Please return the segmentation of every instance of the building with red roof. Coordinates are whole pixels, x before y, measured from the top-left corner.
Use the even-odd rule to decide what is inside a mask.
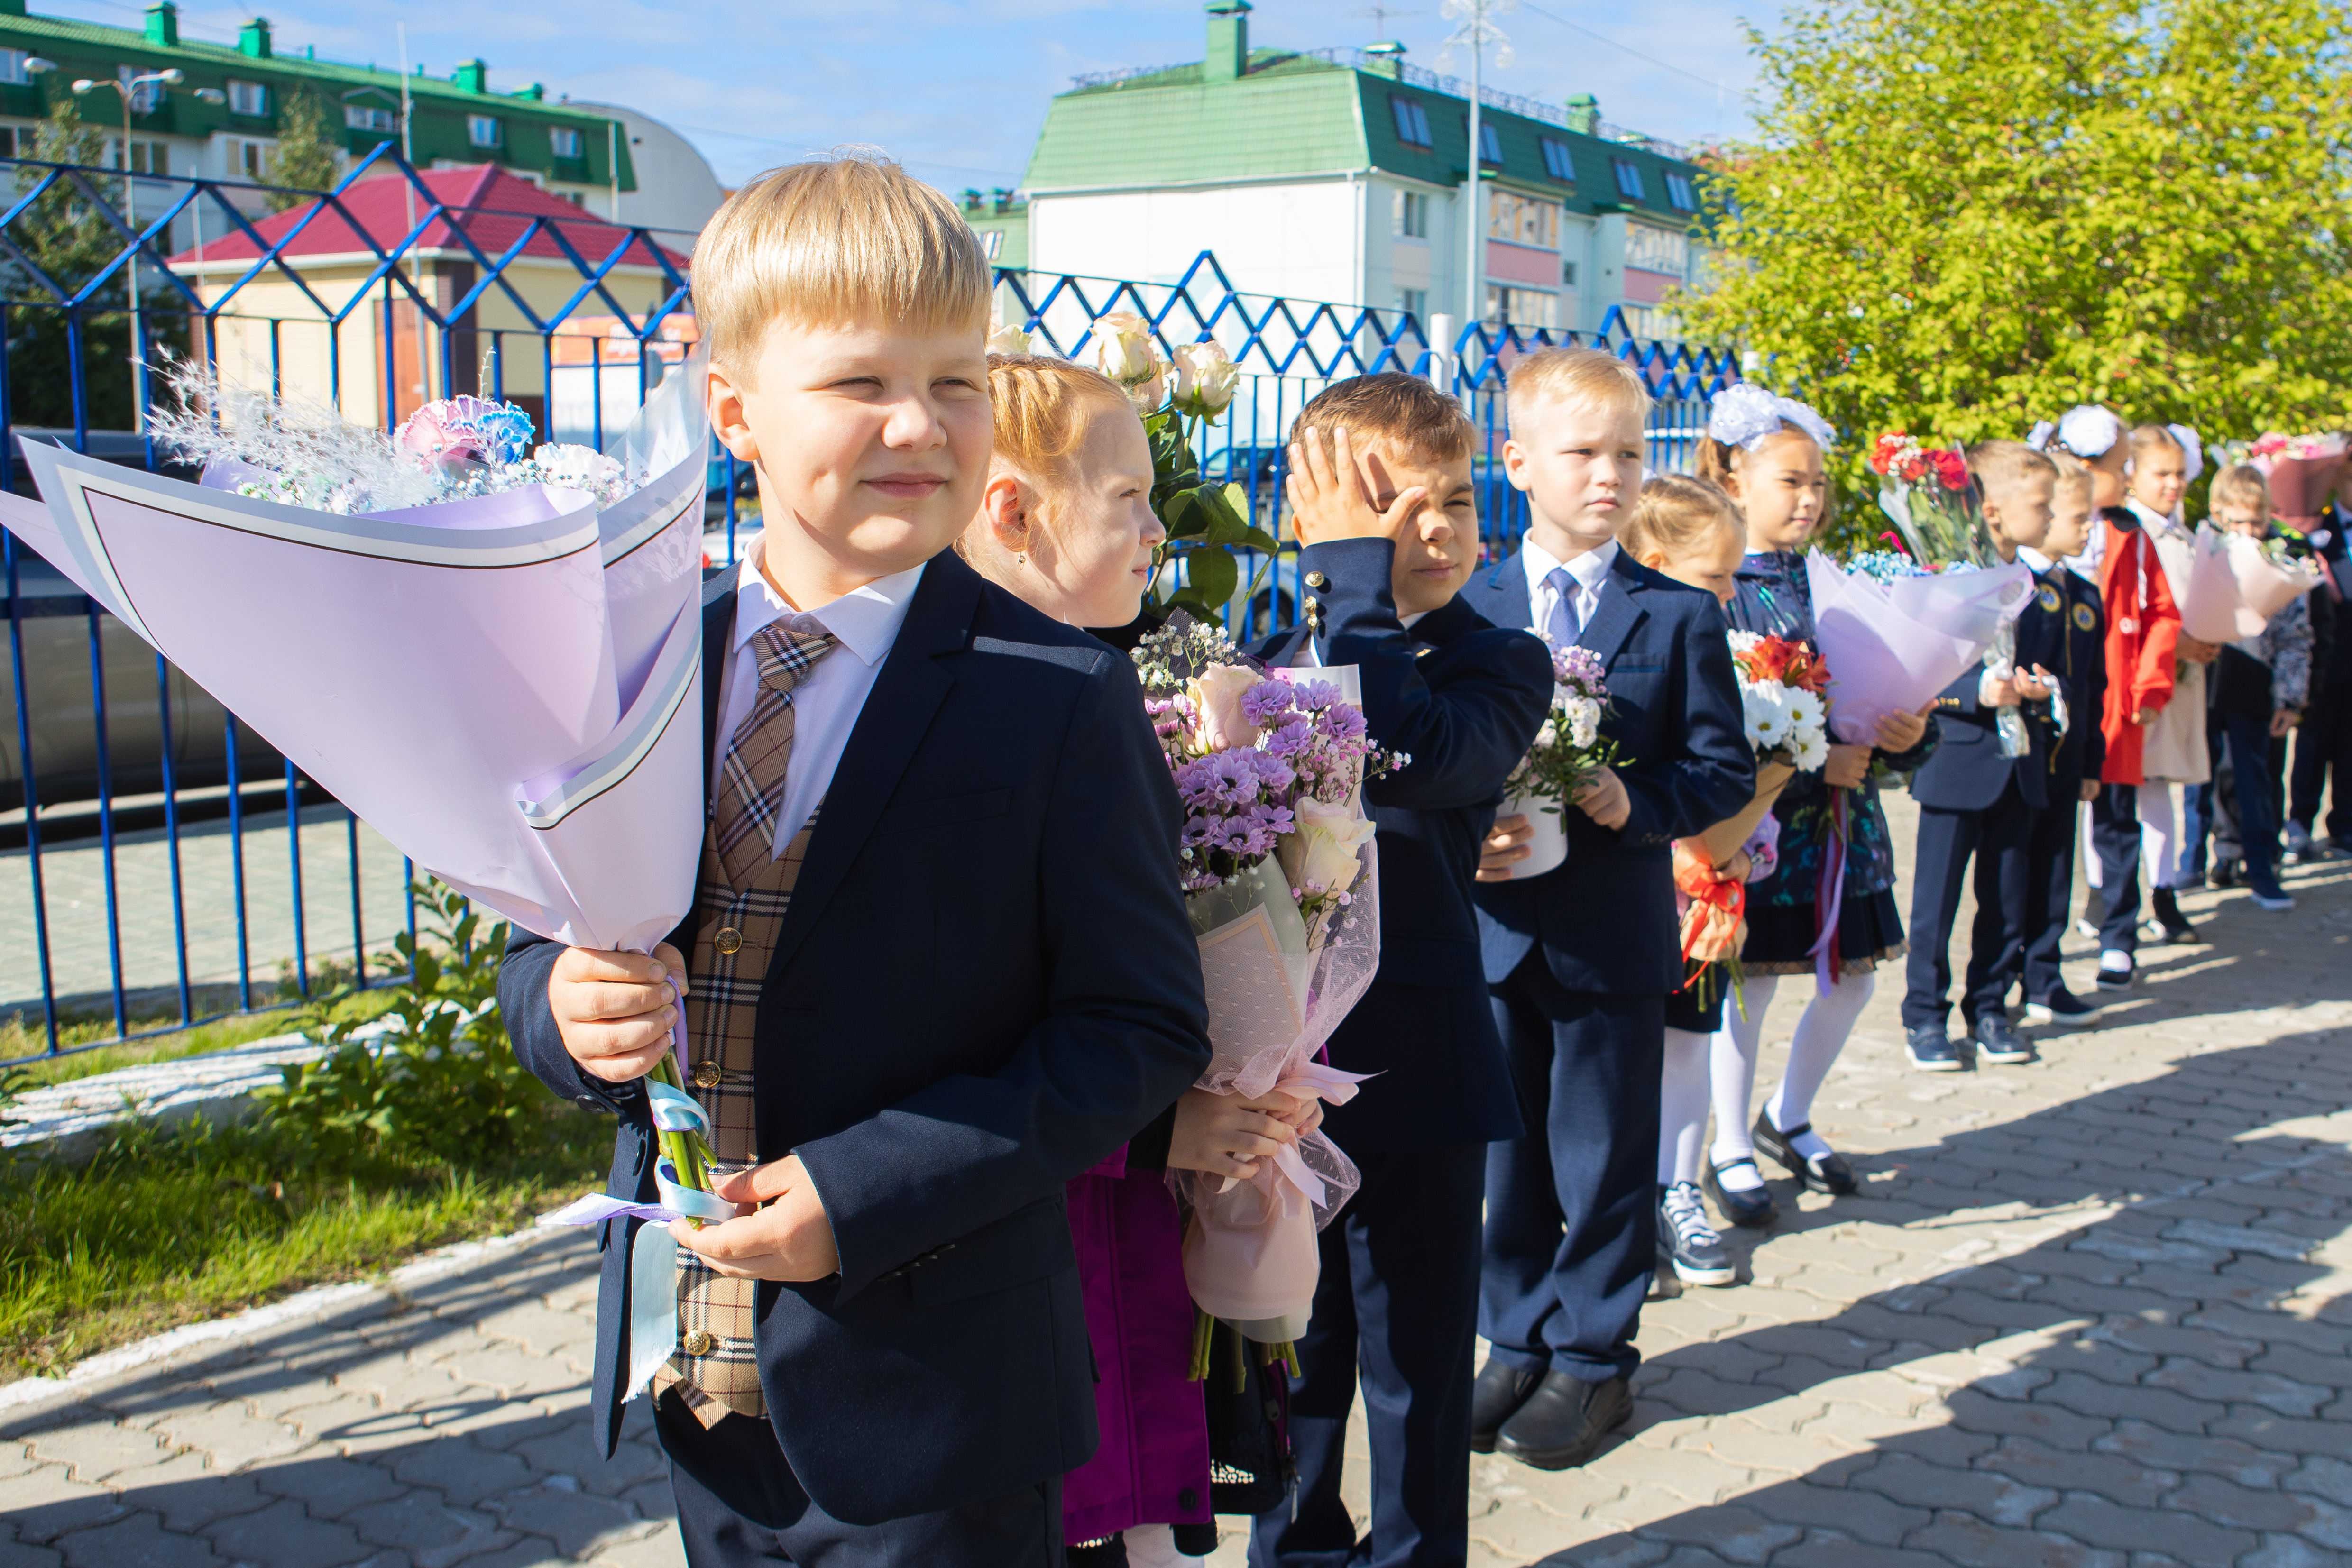
[[[428,399],[467,392],[501,395],[532,411],[545,435],[549,373],[558,360],[632,363],[610,333],[616,315],[642,322],[676,297],[689,258],[491,164],[422,172],[414,183],[395,171],[355,183],[332,203],[297,206],[216,236],[208,233],[217,212],[168,264],[218,313],[213,318],[213,348],[223,379],[268,386],[274,374],[289,394],[337,404],[347,417],[365,423],[396,422]],[[601,353],[558,351],[540,336],[547,329],[602,340]],[[403,282],[377,275],[396,250]],[[447,325],[415,308],[410,286]]]

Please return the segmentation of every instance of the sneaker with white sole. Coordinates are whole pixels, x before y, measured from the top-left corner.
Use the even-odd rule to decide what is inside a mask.
[[[2025,1011],[2029,1021],[2038,1025],[2054,1027],[2081,1027],[2090,1022],[2098,1011],[2096,1005],[2076,996],[2069,990],[2062,989],[2041,1000],[2028,1002]]]
[[[1702,1195],[1696,1183],[1679,1182],[1659,1190],[1657,1224],[1658,1249],[1662,1261],[1669,1262],[1675,1277],[1687,1283],[1712,1286],[1726,1286],[1736,1282],[1736,1270],[1725,1243],[1706,1221]]]
[[[2278,912],[2289,911],[2295,907],[2295,898],[2283,892],[2268,894],[2250,889],[2250,895],[2257,907],[2266,911]]]

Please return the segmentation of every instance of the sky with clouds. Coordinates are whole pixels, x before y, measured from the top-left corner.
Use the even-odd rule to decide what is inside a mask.
[[[1018,184],[1050,99],[1076,73],[1199,59],[1204,17],[1198,0],[709,0],[698,7],[631,0],[570,0],[562,5],[417,10],[388,0],[267,0],[280,52],[314,45],[321,57],[393,65],[400,58],[399,25],[406,24],[408,57],[441,78],[475,55],[489,62],[494,89],[542,81],[551,93],[626,104],[674,126],[699,146],[725,183],[843,142],[877,144],[942,188]],[[1501,90],[1554,101],[1579,91],[1597,94],[1608,120],[1660,136],[1689,140],[1740,131],[1753,79],[1742,18],[1771,24],[1780,0],[1657,0],[1606,5],[1591,0],[1523,0],[1496,22],[1511,39],[1512,60],[1487,72]],[[1380,35],[1370,0],[1258,0],[1250,22],[1255,44],[1307,48],[1370,41]],[[1385,22],[1416,64],[1465,74],[1467,54],[1438,58],[1454,24],[1442,15],[1443,0],[1402,0]],[[31,0],[34,12],[137,27],[142,6],[127,0]],[[181,0],[184,36],[229,43],[250,10]]]

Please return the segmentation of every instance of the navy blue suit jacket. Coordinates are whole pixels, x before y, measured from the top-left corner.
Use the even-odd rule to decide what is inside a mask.
[[[1912,778],[1910,791],[1920,806],[1947,810],[1984,810],[1996,804],[2013,778],[2024,805],[2037,810],[2048,804],[2047,783],[2053,770],[2051,706],[2047,702],[2021,705],[2031,747],[2025,757],[2004,756],[1996,729],[1999,709],[1984,707],[1979,700],[1983,667],[1979,664],[1962,674],[1938,696],[1936,711],[1942,740]],[[2037,580],[2033,595],[2015,624],[2015,668],[2027,671],[2038,665],[2063,676],[2071,605],[2064,587],[2045,578]],[[2066,691],[2071,729],[2075,722],[2075,691]],[[2097,709],[2092,709],[2091,724],[2097,725]]]
[[[1723,612],[1714,597],[1643,567],[1621,549],[1579,643],[1605,662],[1612,706],[1601,732],[1617,742],[1622,760],[1615,768],[1631,798],[1631,816],[1622,830],[1605,830],[1572,806],[1563,812],[1570,849],[1564,865],[1538,878],[1476,884],[1485,976],[1491,984],[1505,980],[1538,942],[1553,978],[1568,990],[1633,995],[1672,993],[1685,980],[1671,873],[1671,842],[1738,813],[1753,796],[1756,768],[1745,728]],[[1524,627],[1531,622],[1531,601],[1523,559],[1517,554],[1474,576],[1462,597],[1496,625]]]
[[[1326,1127],[1344,1149],[1380,1152],[1495,1141],[1522,1134],[1515,1094],[1481,970],[1477,921],[1471,893],[1483,842],[1507,776],[1524,756],[1548,711],[1553,685],[1549,653],[1535,636],[1494,626],[1457,598],[1403,628],[1391,594],[1393,547],[1387,539],[1346,539],[1306,547],[1298,565],[1323,618],[1323,664],[1359,667],[1369,733],[1385,748],[1411,754],[1411,765],[1365,789],[1366,810],[1377,826],[1382,952],[1375,982],[1330,1037],[1331,1063],[1349,1071],[1381,1073],[1351,1103],[1328,1111]],[[1255,656],[1276,667],[1296,664],[1308,632],[1303,626],[1263,642]]]
[[[1200,963],[1176,878],[1179,805],[1127,658],[1027,607],[945,552],[930,561],[840,759],[758,999],[755,1049],[757,1145],[766,1159],[798,1154],[825,1204],[842,1271],[816,1282],[759,1286],[757,1351],[771,1419],[793,1472],[821,1508],[849,1523],[871,1523],[1003,1493],[1073,1469],[1097,1447],[1096,1396],[1063,1188],[1165,1110],[1210,1061]],[[611,1085],[582,1073],[564,1050],[546,998],[557,945],[526,935],[509,946],[499,999],[520,1061],[561,1095],[620,1114],[610,1192],[649,1201],[653,1147],[641,1084]],[[629,1249],[637,1223],[607,1224],[593,1396],[598,1441],[609,1454],[618,1428]],[[735,611],[732,570],[705,585],[702,733],[708,753]],[[692,917],[671,940],[692,954]]]

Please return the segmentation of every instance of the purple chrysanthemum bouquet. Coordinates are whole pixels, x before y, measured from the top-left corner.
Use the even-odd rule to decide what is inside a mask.
[[[1410,763],[1369,736],[1349,669],[1265,671],[1247,664],[1221,631],[1181,618],[1135,649],[1146,702],[1184,810],[1178,868],[1201,951],[1214,1058],[1197,1086],[1215,1092],[1348,1100],[1359,1079],[1316,1061],[1323,1041],[1369,986],[1380,958],[1375,833],[1360,803],[1363,783]],[[1192,1214],[1184,1247],[1187,1281],[1202,1311],[1265,1344],[1286,1344],[1303,1332],[1319,1267],[1314,1232],[1359,1185],[1354,1166],[1320,1132],[1307,1134],[1244,1183],[1188,1171],[1171,1174]]]

